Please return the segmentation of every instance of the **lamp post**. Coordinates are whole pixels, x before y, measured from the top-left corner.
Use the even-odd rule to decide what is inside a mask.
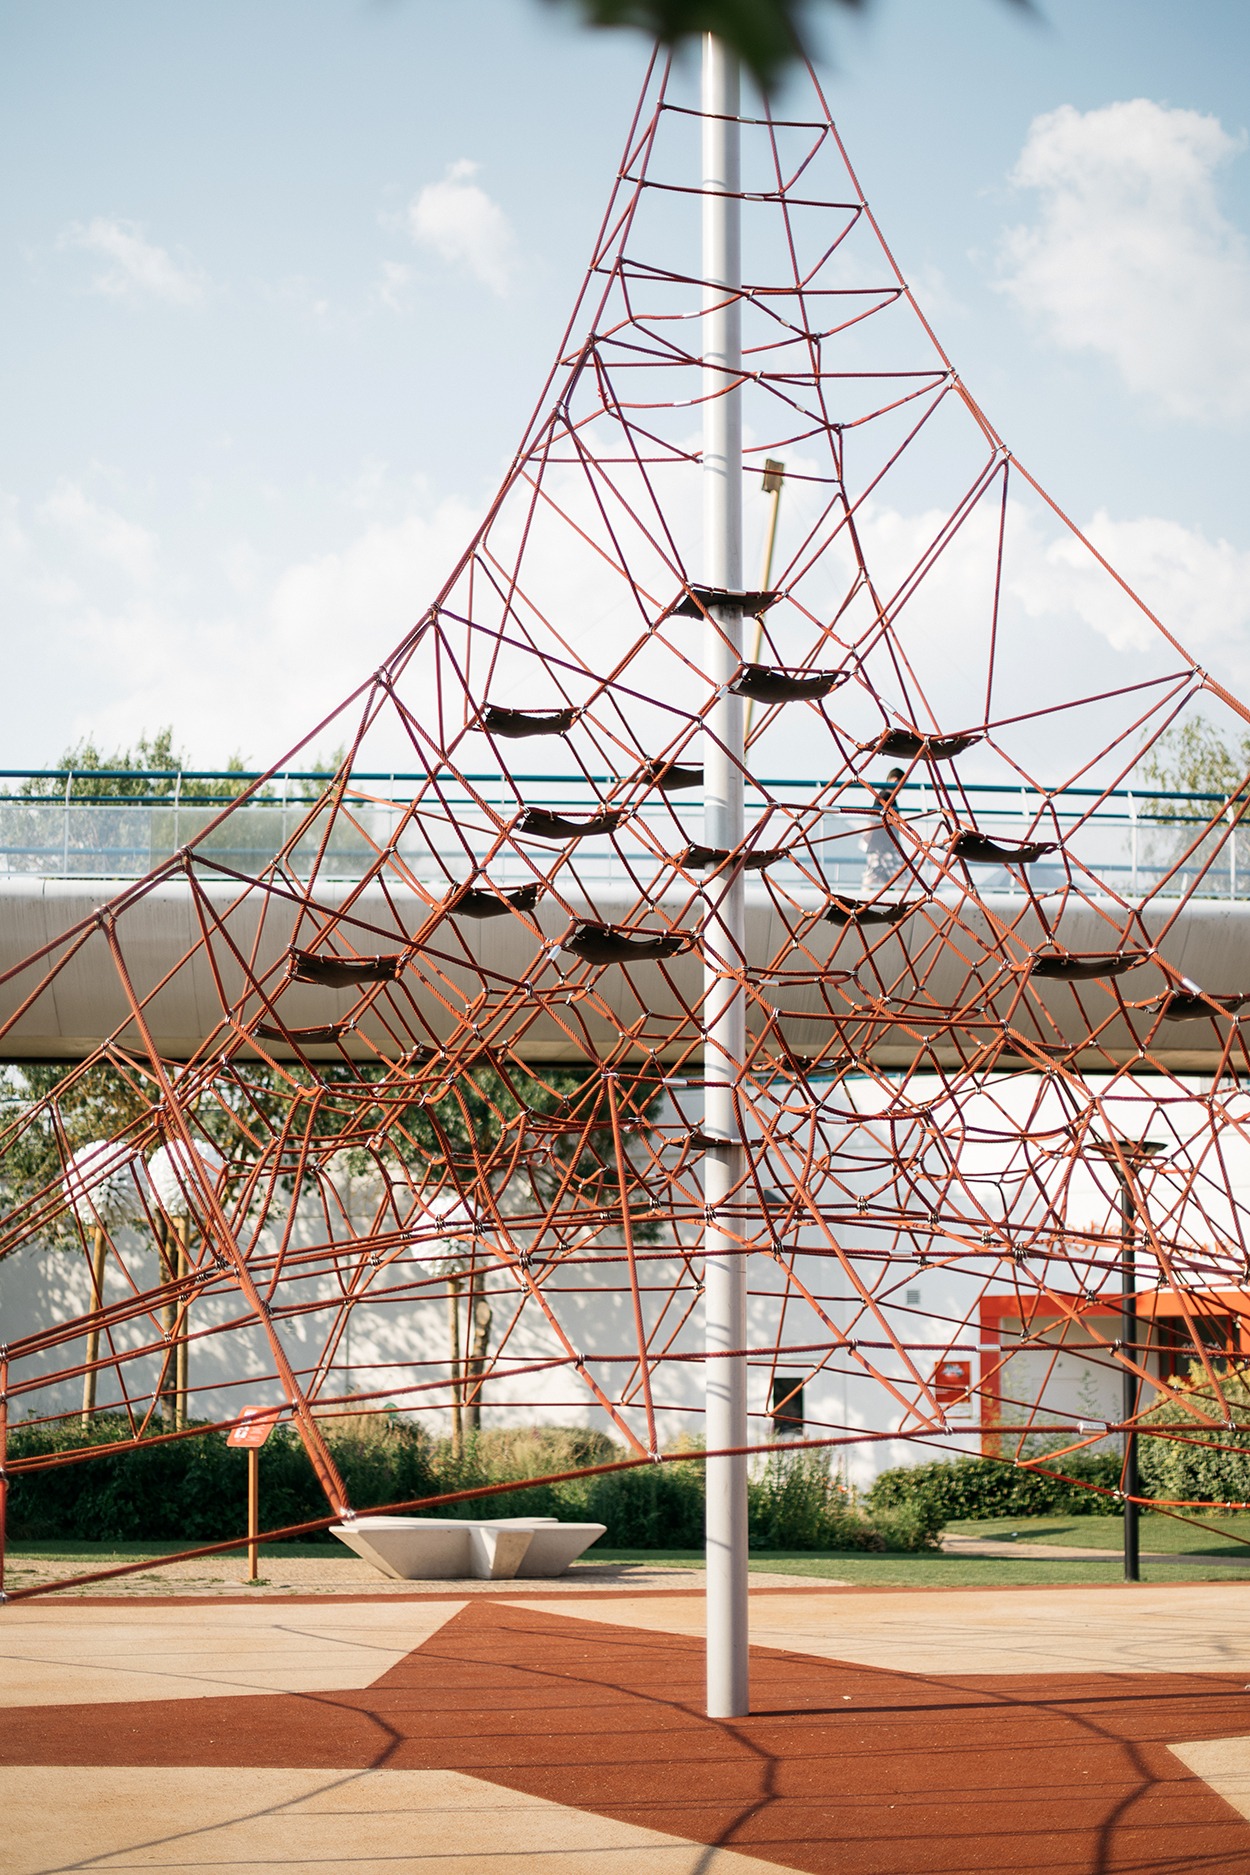
[[[1139,1167],[1165,1149],[1162,1143],[1146,1139],[1097,1141],[1097,1149],[1107,1158],[1119,1186],[1121,1257],[1121,1344],[1126,1358],[1123,1376],[1124,1459],[1123,1464],[1124,1522],[1123,1539],[1124,1580],[1140,1581],[1137,1434],[1133,1426],[1138,1406],[1140,1382],[1131,1364],[1138,1353],[1137,1330],[1135,1243],[1138,1209],[1135,1175]]]
[[[746,1267],[742,1249],[725,1211],[742,1180],[742,1151],[735,1090],[745,1051],[745,1014],[741,982],[745,927],[741,868],[715,874],[704,917],[704,1198],[705,1430],[709,1453],[737,1453],[706,1460],[706,1630],[707,1708],[710,1717],[739,1717],[748,1711],[746,1388]],[[702,76],[703,463],[705,580],[711,589],[705,639],[705,670],[716,695],[705,722],[705,842],[734,852],[744,836],[743,701],[728,689],[741,663],[743,626],[741,404],[739,67],[737,57],[712,35],[704,36]]]

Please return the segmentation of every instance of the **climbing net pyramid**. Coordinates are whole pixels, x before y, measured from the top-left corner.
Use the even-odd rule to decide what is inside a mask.
[[[6,975],[2,1049],[21,1061],[51,1008],[89,1003],[97,1030],[43,1097],[11,1105],[0,1157],[8,1204],[0,1257],[41,1241],[90,1270],[90,1305],[8,1343],[8,1412],[73,1427],[81,1410],[125,1415],[130,1445],[228,1424],[246,1398],[289,1408],[336,1516],[348,1501],[321,1430],[326,1415],[397,1410],[437,1427],[505,1407],[513,1419],[594,1416],[635,1460],[700,1427],[705,919],[743,881],[745,948],[728,966],[746,1007],[746,1045],[733,1087],[744,1169],[724,1213],[748,1270],[751,1443],[765,1448],[800,1387],[804,1438],[844,1457],[884,1438],[955,1450],[979,1422],[1002,1457],[1045,1432],[1054,1468],[1127,1421],[1083,1423],[1046,1405],[1046,1379],[1076,1337],[1092,1369],[1139,1379],[1138,1415],[1176,1386],[1117,1326],[1127,1241],[1143,1286],[1179,1297],[1171,1341],[1201,1368],[1184,1435],[1210,1444],[1233,1419],[1228,1351],[1214,1352],[1209,1320],[1234,1314],[1247,1272],[1244,994],[1220,931],[1237,830],[1225,810],[1131,826],[1116,803],[1146,754],[1201,706],[1248,720],[1015,462],[936,341],[885,244],[817,88],[805,118],[743,114],[743,409],[748,551],[771,561],[745,600],[747,651],[730,686],[746,702],[746,836],[732,851],[707,844],[701,793],[713,688],[702,655],[715,593],[701,582],[700,112],[659,64],[650,72],[561,352],[497,498],[442,591],[386,661],[315,735],[344,745],[340,769],[261,854],[274,796],[263,781],[156,868]],[[1039,1354],[1027,1370],[981,1345],[987,1297]]]

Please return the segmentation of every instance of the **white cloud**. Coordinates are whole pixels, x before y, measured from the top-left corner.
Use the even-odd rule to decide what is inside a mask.
[[[76,483],[63,479],[37,511],[39,518],[52,524],[77,546],[93,556],[113,565],[137,585],[148,586],[154,577],[156,562],[156,539],[146,528],[92,501]]]
[[[1156,516],[1116,521],[1100,510],[1083,530],[1094,546],[1122,575],[1193,656],[1208,661],[1222,673],[1234,672],[1243,691],[1250,676],[1245,652],[1250,629],[1250,555],[1222,539],[1211,540],[1200,531]],[[1071,536],[1064,535],[1049,545],[1044,559],[1052,578],[1038,577],[1034,595],[1043,605],[1065,601],[1119,651],[1141,652],[1157,639],[1153,626],[1139,609],[1125,604],[1100,568]]]
[[[450,165],[442,180],[424,187],[408,206],[407,223],[413,242],[431,249],[450,264],[462,267],[497,295],[504,296],[509,292],[516,268],[516,239],[505,213],[472,179],[481,166],[464,158]]]
[[[187,258],[176,259],[169,251],[147,240],[137,225],[114,218],[96,217],[89,222],[72,224],[60,237],[58,246],[77,248],[101,257],[110,264],[91,281],[91,291],[114,298],[135,301],[155,299],[170,304],[190,304],[202,298],[206,282],[202,271]]]
[[[258,764],[277,759],[378,666],[426,608],[477,527],[479,506],[408,484],[392,489],[381,465],[368,463],[343,493],[343,525],[321,550],[278,561],[241,535],[194,579],[171,577],[154,535],[65,480],[33,511],[0,501],[0,614],[20,621],[14,760],[49,759],[83,733],[120,746],[169,721],[200,762],[216,762],[236,749]],[[1179,660],[1109,577],[1036,503],[1011,498],[1008,509],[995,697],[996,715],[1029,712],[1178,668]],[[1250,690],[1250,553],[1156,516],[1115,520],[1103,513],[1088,523],[1088,534],[1207,669],[1238,691]],[[955,729],[975,720],[984,692],[999,508],[985,502],[952,542],[901,616],[902,642],[940,720]],[[638,625],[630,593],[551,511],[506,509],[493,543],[506,563],[527,528],[525,590],[570,642],[572,655],[608,669]],[[928,549],[944,515],[868,503],[860,512],[860,539],[882,593],[890,593]],[[1013,730],[1013,751],[1037,773],[1059,777],[1089,748],[1096,723],[1063,715]],[[636,672],[639,733],[672,732],[666,709],[688,705],[695,680],[658,642]],[[828,734],[815,719],[778,727],[763,756],[767,773],[821,772]],[[496,700],[549,701],[527,655],[507,650],[489,668]],[[571,518],[594,531],[593,493],[568,469],[550,479],[547,490]],[[396,718],[384,710],[364,765],[403,767],[412,757]],[[692,480],[668,503],[681,539],[698,536],[698,486]],[[644,583],[663,598],[673,583],[632,535],[629,550]],[[428,675],[417,662],[400,688],[420,718],[429,717]],[[351,736],[350,715],[316,738],[323,753]],[[848,689],[844,728],[867,735],[877,724],[850,714],[860,706]],[[805,631],[794,618],[778,656],[805,650]],[[1108,743],[1137,704],[1109,713]],[[886,658],[873,665],[887,695],[895,693]],[[846,583],[829,564],[830,596]]]
[[[1003,287],[1065,349],[1095,351],[1112,361],[1128,387],[1175,417],[1221,422],[1250,415],[1250,260],[1245,239],[1220,209],[1214,180],[1220,168],[1246,147],[1245,136],[1231,136],[1216,118],[1138,98],[1081,113],[1069,104],[1034,120],[1011,181],[1037,194],[1037,217],[1005,234]]]
[[[374,288],[374,296],[377,303],[392,311],[403,311],[405,296],[404,290],[411,277],[412,269],[406,264],[387,260],[382,263],[379,277]]]

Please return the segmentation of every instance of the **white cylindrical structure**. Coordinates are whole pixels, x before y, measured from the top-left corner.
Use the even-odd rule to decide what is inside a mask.
[[[744,889],[740,868],[710,875],[704,924],[705,1223],[704,1264],[706,1439],[710,1453],[746,1444],[746,1261],[726,1206],[742,1179],[742,1147],[734,1093],[745,1050],[745,1006],[739,977],[744,959]],[[704,581],[712,588],[740,595],[743,583],[742,540],[739,96],[739,62],[721,41],[708,34],[703,47],[703,395]],[[747,1462],[745,1456],[723,1456],[706,1462],[706,1633],[708,1714],[713,1717],[739,1717],[749,1710],[747,1596]],[[718,694],[705,723],[705,845],[736,849],[743,836],[743,701],[727,690],[743,654],[741,601],[713,605],[706,633],[706,672]]]
[[[159,1207],[171,1219],[199,1218],[204,1203],[198,1181],[203,1181],[212,1191],[226,1165],[225,1157],[208,1141],[198,1138],[190,1149],[183,1140],[176,1138],[157,1150],[148,1161],[147,1172]]]

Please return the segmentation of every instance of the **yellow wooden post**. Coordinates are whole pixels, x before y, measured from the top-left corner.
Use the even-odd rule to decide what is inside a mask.
[[[98,1322],[87,1331],[85,1353],[85,1370],[83,1379],[82,1428],[87,1431],[96,1404],[97,1382],[95,1367],[99,1355],[100,1332]],[[106,1232],[98,1222],[93,1233],[91,1264],[92,1310],[97,1313],[103,1306],[102,1294],[106,1249]]]

